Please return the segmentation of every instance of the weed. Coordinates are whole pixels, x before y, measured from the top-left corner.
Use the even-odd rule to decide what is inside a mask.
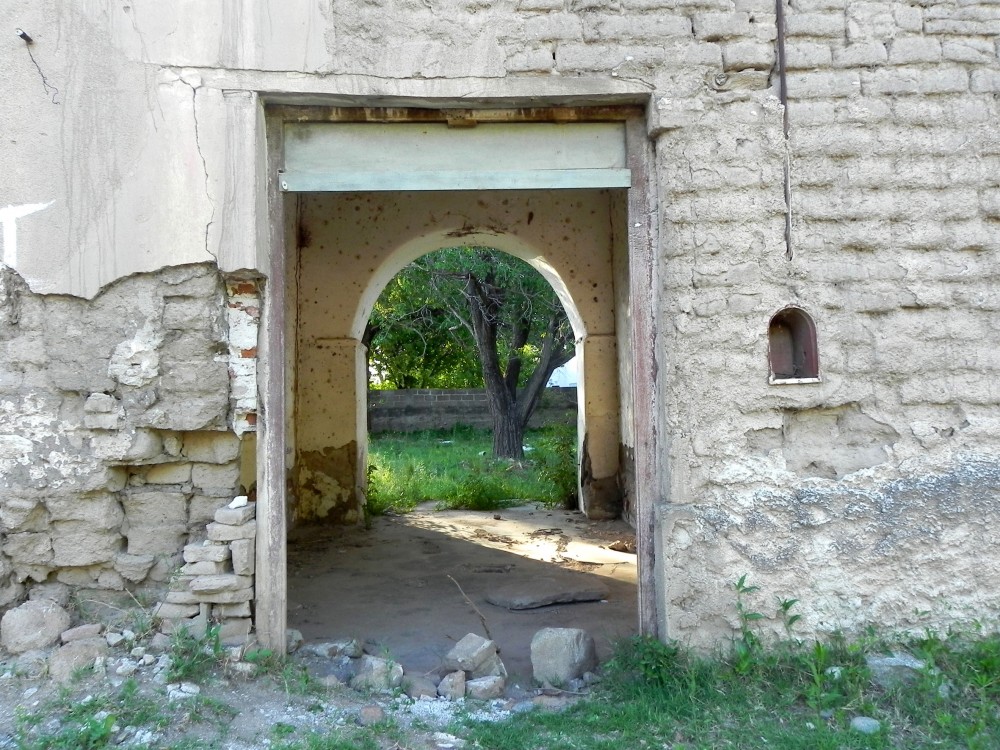
[[[743,574],[735,584],[736,594],[736,609],[739,622],[740,633],[739,637],[733,639],[732,648],[732,668],[738,675],[746,675],[755,664],[757,652],[761,646],[760,641],[751,624],[762,619],[764,615],[758,612],[749,610],[746,603],[746,597],[758,591],[759,587],[746,584],[747,574]]]
[[[169,681],[188,681],[197,682],[205,679],[212,668],[221,660],[222,652],[218,625],[213,625],[208,628],[205,636],[201,638],[193,634],[185,627],[178,628],[171,636],[170,661],[167,676]]]
[[[245,661],[256,665],[258,674],[269,676],[282,686],[287,695],[318,695],[325,692],[325,687],[309,673],[305,666],[295,663],[268,649],[257,649],[247,652],[243,657]]]

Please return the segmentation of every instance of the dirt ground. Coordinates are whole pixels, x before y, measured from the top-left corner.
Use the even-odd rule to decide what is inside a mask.
[[[251,677],[225,661],[199,681],[196,696],[173,701],[154,666],[136,666],[135,652],[151,646],[150,633],[111,649],[101,673],[82,672],[66,685],[58,685],[42,673],[28,674],[19,660],[0,653],[0,748],[51,747],[214,748],[225,750],[307,746],[310,733],[340,738],[350,746],[362,731],[380,748],[399,750],[462,748],[465,741],[453,735],[456,717],[469,716],[493,720],[542,706],[556,707],[573,696],[537,695],[531,690],[529,648],[531,637],[541,627],[583,627],[595,637],[601,657],[607,657],[612,641],[635,631],[636,611],[635,555],[608,549],[610,543],[635,539],[624,522],[590,522],[578,513],[530,506],[495,513],[439,512],[427,506],[410,515],[376,518],[372,528],[299,531],[289,542],[289,627],[300,629],[307,642],[357,636],[413,673],[434,671],[452,645],[467,633],[487,634],[496,641],[511,677],[507,697],[490,702],[465,704],[440,699],[412,701],[404,695],[364,695],[342,685],[322,687],[323,661],[301,649],[285,667]],[[486,602],[487,594],[502,587],[529,585],[544,577],[568,588],[601,584],[608,590],[604,601],[555,605],[533,610],[511,611]],[[126,724],[124,702],[153,704],[144,722]],[[375,709],[385,720],[369,728],[359,727],[365,713]],[[107,737],[98,741],[92,733],[110,714]],[[24,716],[38,719],[37,727],[19,738],[26,726]],[[299,677],[305,668],[315,678],[306,684]],[[123,699],[130,684],[139,692]]]
[[[634,539],[634,531],[623,521],[593,522],[578,512],[529,505],[496,512],[437,511],[428,503],[409,514],[376,518],[371,529],[304,530],[289,541],[289,627],[300,630],[307,642],[353,636],[376,643],[410,672],[435,671],[450,648],[469,632],[488,636],[497,643],[512,683],[531,684],[530,640],[543,627],[576,627],[586,629],[596,640],[600,658],[606,658],[614,641],[636,632],[636,555],[607,549],[609,543]],[[608,594],[602,601],[553,605],[537,609],[513,611],[486,602],[487,594],[500,588],[525,586],[544,577],[568,589],[604,585]]]

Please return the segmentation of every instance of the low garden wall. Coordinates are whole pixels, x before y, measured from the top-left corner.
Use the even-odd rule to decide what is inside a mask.
[[[449,429],[459,424],[479,428],[490,428],[492,424],[485,389],[409,389],[404,390],[373,390],[368,392],[368,427],[370,432],[410,432],[429,429]],[[545,390],[540,403],[533,414],[529,426],[534,428],[555,424],[575,425],[577,417],[577,387],[550,387]]]

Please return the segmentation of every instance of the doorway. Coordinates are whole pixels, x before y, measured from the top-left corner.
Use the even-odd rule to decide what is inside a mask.
[[[635,264],[635,193],[621,184],[636,156],[627,153],[624,121],[636,112],[619,113],[621,128],[592,130],[577,148],[563,149],[554,163],[498,175],[483,171],[482,163],[497,154],[465,152],[459,164],[468,167],[458,177],[422,167],[424,174],[365,176],[351,170],[329,177],[330,158],[308,161],[322,168],[302,172],[303,153],[289,159],[279,147],[271,164],[293,168],[279,174],[282,231],[272,233],[284,250],[272,259],[271,310],[263,320],[268,330],[263,454],[263,532],[259,556],[269,571],[258,579],[258,633],[265,642],[276,641],[285,624],[275,610],[287,600],[283,545],[288,526],[306,523],[358,523],[364,499],[366,457],[363,328],[380,288],[407,262],[429,251],[459,243],[493,246],[529,261],[572,300],[584,326],[581,408],[582,461],[591,492],[584,496],[584,511],[600,512],[601,504],[614,501],[637,528],[642,572],[644,514],[637,482],[636,455],[647,449],[635,421],[636,383],[648,392],[651,379],[633,360]],[[652,569],[640,577],[640,625],[646,633],[656,630],[649,602]],[[285,117],[280,112],[268,122],[272,145],[283,142]],[[591,150],[613,159],[592,169],[578,164]],[[550,131],[542,140],[551,145],[553,133],[566,134],[568,143],[575,143],[571,124],[566,131]],[[452,142],[445,121],[434,137],[446,144]],[[314,130],[297,140],[314,144],[326,138]],[[620,140],[611,150],[600,140],[613,131]],[[539,166],[538,150],[527,149],[529,166]],[[436,190],[450,180],[461,189]],[[283,351],[280,373],[273,352]],[[514,127],[516,139],[528,132]],[[286,430],[274,430],[279,417]]]

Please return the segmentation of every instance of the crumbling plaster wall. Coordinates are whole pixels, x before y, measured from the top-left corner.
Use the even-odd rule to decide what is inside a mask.
[[[165,590],[180,563],[183,545],[205,539],[207,522],[239,492],[241,441],[232,420],[246,428],[246,402],[232,396],[239,376],[231,373],[230,326],[234,291],[246,291],[247,280],[226,285],[214,265],[181,266],[120,280],[90,301],[70,296],[33,294],[10,269],[0,273],[0,608],[36,593],[64,598],[73,590],[85,599],[112,599],[125,589],[152,597]]]
[[[658,424],[661,485],[648,494],[658,513],[659,612],[663,633],[706,645],[728,635],[733,625],[732,582],[745,572],[765,595],[799,597],[808,629],[917,624],[914,612],[927,609],[935,623],[997,612],[997,443],[1000,438],[995,337],[1000,313],[996,280],[1000,209],[998,122],[1000,9],[985,0],[788,0],[787,19],[788,138],[784,133],[776,64],[777,24],[772,0],[556,0],[405,2],[386,8],[369,2],[230,2],[191,7],[151,0],[128,3],[18,0],[0,7],[1,26],[30,31],[37,69],[14,34],[0,49],[0,120],[11,146],[0,152],[0,205],[6,228],[16,220],[17,246],[5,238],[3,264],[16,268],[33,290],[90,297],[119,277],[176,263],[217,262],[224,271],[268,267],[260,97],[405,104],[578,103],[648,100],[658,196],[656,369],[661,400]],[[793,386],[767,385],[767,319],[787,304],[799,304],[816,319],[823,383]],[[9,406],[15,437],[61,419],[59,387],[52,383]],[[108,487],[111,480],[60,431],[65,472],[78,465],[87,487]],[[17,367],[45,360],[47,341],[15,352]],[[790,245],[785,242],[785,165],[792,210]],[[3,450],[19,456],[16,439]]]

